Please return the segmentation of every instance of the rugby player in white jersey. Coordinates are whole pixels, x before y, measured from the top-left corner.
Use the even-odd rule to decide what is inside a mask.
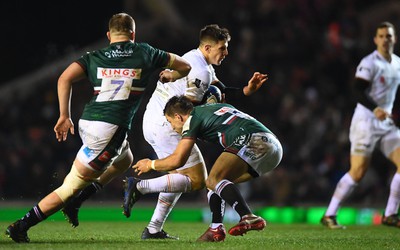
[[[374,148],[380,149],[387,159],[393,162],[397,168],[390,186],[390,192],[384,214],[382,217],[382,224],[400,228],[400,220],[398,214],[400,198],[400,132],[398,127],[394,123],[391,116],[397,90],[400,83],[400,58],[393,53],[394,46],[396,42],[396,38],[394,26],[388,22],[383,22],[377,27],[374,39],[376,46],[376,50],[362,59],[356,70],[354,85],[355,95],[358,102],[353,115],[350,130],[351,153],[350,162],[350,170],[339,180],[327,210],[321,220],[321,223],[325,226],[332,229],[341,229],[346,228],[337,222],[336,216],[341,203],[349,196],[365,174],[369,165]]]
[[[173,153],[182,135],[175,132],[164,116],[163,111],[166,103],[172,96],[185,95],[195,104],[200,104],[210,84],[214,84],[224,92],[225,86],[217,78],[212,65],[220,65],[228,54],[228,43],[231,38],[228,30],[217,25],[207,25],[199,33],[199,47],[188,52],[182,57],[190,63],[192,68],[188,76],[172,83],[165,84],[158,82],[155,90],[147,105],[143,120],[143,131],[145,139],[153,148],[159,158],[163,158]],[[158,202],[150,222],[142,234],[142,239],[154,239],[177,238],[167,234],[162,228],[168,215],[183,192],[184,193],[205,188],[205,180],[207,176],[207,170],[199,148],[195,145],[186,164],[164,176],[140,181],[131,177],[127,179],[124,203],[124,214],[129,218],[133,204],[141,195],[151,193],[159,193]],[[247,96],[258,90],[267,79],[267,75],[256,71],[248,83],[241,91]],[[136,193],[136,198],[129,195]]]

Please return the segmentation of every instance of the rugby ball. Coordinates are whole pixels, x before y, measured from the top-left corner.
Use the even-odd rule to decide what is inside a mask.
[[[207,91],[205,92],[202,103],[205,104],[217,103],[221,103],[222,99],[222,94],[219,88],[213,85],[210,85]]]

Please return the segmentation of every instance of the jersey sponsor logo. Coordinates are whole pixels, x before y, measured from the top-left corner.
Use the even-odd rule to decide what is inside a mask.
[[[354,150],[353,152],[355,153],[362,154],[368,151],[368,150],[371,146],[371,144],[363,143],[357,143],[355,146]]]
[[[121,50],[120,45],[119,47],[118,45],[116,50],[112,50],[105,52],[105,56],[109,58],[113,58],[128,57],[132,55],[133,53],[133,49],[123,50]]]
[[[103,162],[108,162],[111,158],[111,156],[109,152],[108,151],[104,151],[99,157],[98,155],[98,159]]]
[[[196,78],[194,82],[194,85],[198,88],[200,88],[201,84],[201,80]]]
[[[235,139],[233,143],[233,145],[238,146],[242,146],[246,145],[249,141],[250,137],[250,135],[241,135],[236,138]]]
[[[357,147],[361,147],[368,148],[372,145],[370,144],[363,143],[359,143],[358,142]]]
[[[189,79],[187,82],[187,87],[188,89],[193,88],[197,88],[197,89],[201,88],[205,89],[205,87],[203,86],[207,85],[200,80],[201,79],[195,78],[197,79],[192,80],[194,79]]]
[[[380,80],[379,78],[381,84],[385,84],[385,80],[384,76],[380,76]]]
[[[361,154],[365,153],[365,150],[361,149],[355,149],[354,152],[357,153]]]
[[[121,77],[127,77],[133,79],[140,79],[141,77],[141,75],[142,69],[131,69],[111,68],[104,68],[98,67],[97,70],[97,78],[100,79],[108,78]]]
[[[254,120],[254,118],[249,115],[245,113],[230,107],[221,107],[221,108],[213,113],[216,115],[221,116],[228,113],[229,114],[233,114],[222,124],[225,124],[229,122],[235,116],[243,119]]]
[[[260,157],[253,152],[247,150],[243,152],[243,155],[252,160],[253,160],[253,161],[258,159]]]
[[[371,70],[368,68],[363,67],[359,67],[358,71],[362,71],[365,70],[370,72]]]

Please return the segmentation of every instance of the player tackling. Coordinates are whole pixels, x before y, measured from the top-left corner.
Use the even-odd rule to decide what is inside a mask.
[[[233,236],[242,235],[251,230],[261,230],[265,228],[266,222],[262,217],[254,215],[235,184],[258,177],[274,169],[282,159],[282,147],[278,139],[268,128],[252,117],[236,109],[232,105],[219,103],[215,104],[208,104],[194,107],[192,102],[186,96],[174,96],[167,103],[164,110],[166,118],[174,130],[183,136],[172,155],[156,160],[144,159],[137,162],[132,168],[140,175],[151,170],[164,171],[171,171],[185,164],[191,153],[197,139],[223,146],[224,150],[214,163],[206,180],[206,187],[211,190],[231,206],[240,216],[240,222],[228,231]],[[209,235],[215,236],[209,229],[198,240],[203,241],[209,241]],[[226,236],[222,237],[211,241],[223,241]]]

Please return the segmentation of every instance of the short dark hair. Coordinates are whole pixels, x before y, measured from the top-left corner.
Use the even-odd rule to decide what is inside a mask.
[[[194,106],[190,99],[183,95],[179,95],[181,96],[174,96],[168,100],[168,101],[165,106],[164,111],[164,115],[172,116],[176,113],[184,115],[188,114],[193,110]]]
[[[110,18],[109,23],[109,31],[118,33],[129,34],[135,31],[135,22],[133,18],[128,14],[124,13],[117,13],[119,14],[115,14]]]
[[[228,29],[220,27],[216,24],[210,24],[201,29],[200,32],[199,37],[200,43],[202,43],[208,40],[210,40],[214,42],[225,41],[230,41],[231,37],[229,33]]]
[[[384,28],[392,28],[394,32],[395,30],[395,28],[393,24],[387,21],[383,21],[385,22],[382,22],[377,26],[376,31],[379,29]]]

